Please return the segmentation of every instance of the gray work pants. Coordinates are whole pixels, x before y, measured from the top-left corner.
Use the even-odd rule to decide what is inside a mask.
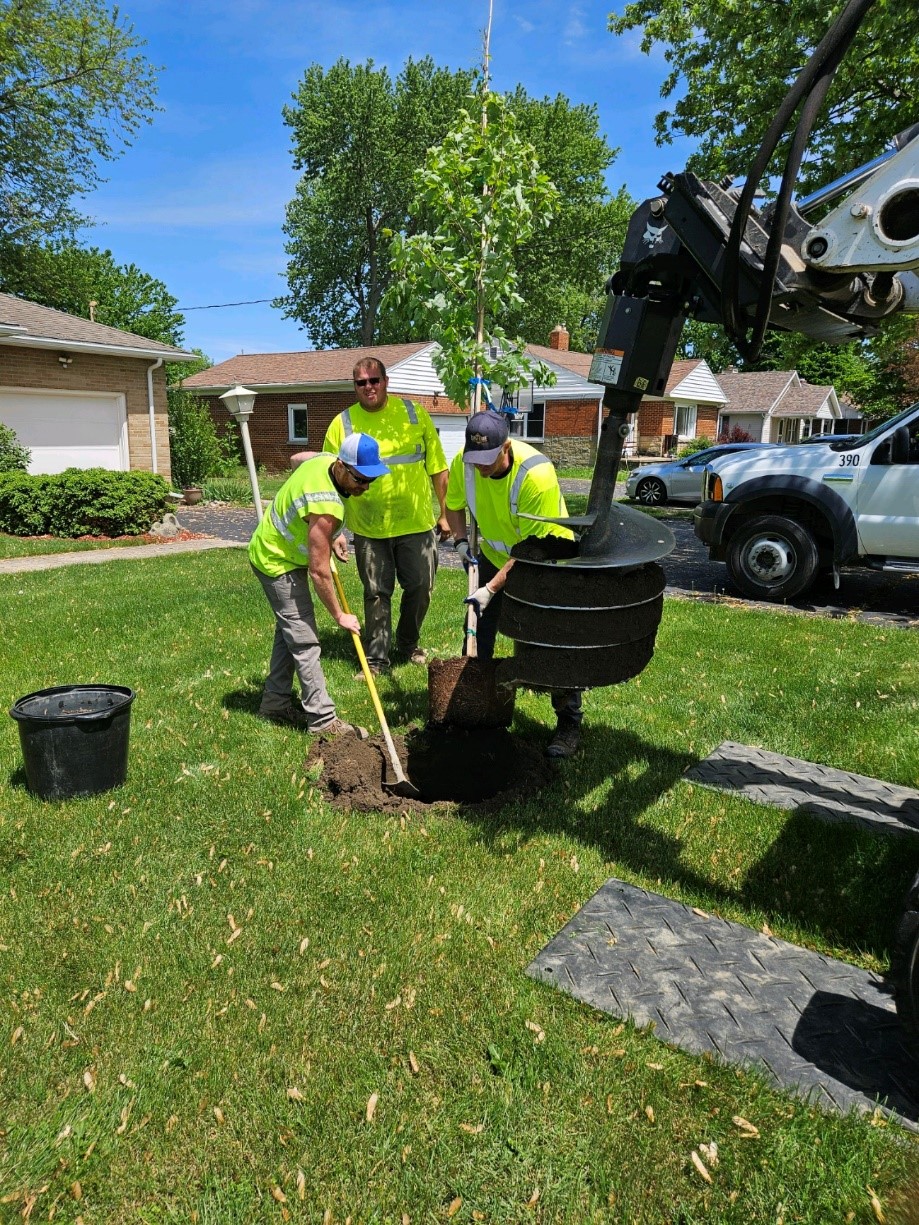
[[[268,677],[265,684],[260,710],[262,714],[279,713],[290,705],[295,670],[300,684],[301,702],[311,728],[321,728],[336,718],[336,709],[328,693],[320,662],[320,649],[307,570],[303,568],[294,569],[274,578],[267,576],[253,565],[253,570],[261,583],[275,616],[275,632]]]
[[[395,634],[395,649],[401,656],[408,656],[418,646],[422,624],[430,603],[437,566],[437,544],[434,530],[382,539],[371,538],[355,534],[353,539],[356,564],[364,591],[364,616],[363,637],[368,663],[379,669],[389,667],[392,641],[391,603],[397,579],[402,591],[398,622]]]

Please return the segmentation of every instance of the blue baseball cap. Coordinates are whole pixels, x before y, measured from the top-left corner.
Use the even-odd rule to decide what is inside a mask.
[[[337,458],[363,476],[372,479],[390,474],[391,469],[381,461],[378,443],[373,437],[359,432],[347,435],[340,448]]]
[[[465,445],[463,453],[464,463],[487,466],[496,460],[509,436],[509,429],[505,415],[490,410],[486,410],[472,415],[468,420],[465,432]]]

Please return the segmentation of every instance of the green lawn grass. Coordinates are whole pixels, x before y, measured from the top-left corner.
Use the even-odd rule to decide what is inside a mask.
[[[653,662],[633,683],[589,693],[583,750],[538,797],[486,814],[472,809],[406,815],[348,814],[330,809],[303,765],[305,737],[254,717],[272,632],[271,614],[242,554],[235,551],[137,561],[132,567],[80,567],[0,580],[5,649],[1,704],[51,684],[125,683],[135,689],[128,784],[109,795],[42,804],[25,791],[14,722],[0,730],[0,1042],[0,1220],[239,1224],[251,1222],[769,1222],[873,1221],[873,1192],[892,1222],[897,1194],[916,1197],[917,1139],[879,1120],[830,1116],[769,1088],[758,1074],[688,1056],[524,976],[525,965],[610,875],[873,969],[884,967],[895,907],[917,860],[914,846],[753,804],[682,782],[684,769],[727,738],[909,785],[919,783],[918,659],[910,632],[668,600]],[[319,614],[327,677],[343,717],[374,726],[370,696],[357,680],[350,639]],[[445,656],[461,642],[463,573],[441,572],[424,644]],[[406,664],[382,681],[382,700],[397,732],[425,718],[426,673]],[[548,738],[552,721],[546,697],[519,694],[514,730],[535,742]],[[718,1143],[720,1160],[708,1186],[689,1160],[700,1143]],[[353,565],[344,570],[350,601],[361,607]],[[754,1123],[759,1138],[746,1138],[734,1115]]]

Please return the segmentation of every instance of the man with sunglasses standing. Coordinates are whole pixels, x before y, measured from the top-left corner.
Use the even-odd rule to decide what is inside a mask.
[[[250,540],[248,557],[275,615],[275,635],[269,670],[258,715],[264,719],[329,736],[355,734],[366,739],[367,731],[340,720],[326,687],[309,580],[334,621],[347,632],[360,632],[359,620],[340,607],[331,572],[332,554],[347,561],[348,545],[340,530],[347,503],[364,496],[378,478],[390,475],[390,468],[381,462],[377,441],[361,433],[351,433],[336,452],[314,454],[300,464],[278,492]],[[295,671],[300,683],[300,702],[291,695]]]
[[[324,450],[337,454],[344,441],[358,431],[377,440],[382,460],[392,470],[392,479],[373,487],[359,502],[348,502],[345,522],[353,534],[355,557],[364,592],[365,647],[370,669],[379,675],[390,667],[391,655],[422,666],[426,662],[419,636],[431,599],[437,564],[437,540],[449,537],[445,506],[448,472],[446,458],[436,430],[424,407],[389,393],[385,367],[377,357],[360,358],[352,372],[357,403],[333,419],[325,436]],[[402,592],[394,643],[391,606],[397,580]],[[439,515],[433,513],[432,486],[439,506]]]

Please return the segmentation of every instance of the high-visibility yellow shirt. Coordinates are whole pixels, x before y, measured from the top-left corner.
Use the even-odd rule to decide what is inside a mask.
[[[508,561],[512,547],[525,538],[553,535],[574,539],[571,529],[520,517],[526,514],[553,518],[566,517],[568,513],[554,467],[548,458],[531,446],[515,439],[512,444],[512,464],[505,474],[497,478],[484,478],[478,466],[464,463],[460,452],[451,463],[446,501],[446,509],[456,511],[468,508],[479,525],[479,550],[499,569]]]
[[[277,577],[295,568],[309,566],[309,518],[310,514],[331,515],[340,525],[344,514],[344,500],[337,490],[330,474],[330,469],[336,458],[334,454],[320,453],[299,465],[277,493],[251,538],[248,550],[249,560],[255,567],[270,577]]]
[[[431,475],[447,470],[447,461],[436,429],[424,407],[390,394],[381,410],[369,412],[357,403],[334,418],[328,429],[323,446],[325,451],[337,454],[345,437],[352,432],[366,433],[378,441],[381,461],[391,467],[391,475],[374,482],[362,496],[348,501],[345,508],[345,521],[351,531],[360,535],[380,539],[432,530],[436,521],[432,500]]]

